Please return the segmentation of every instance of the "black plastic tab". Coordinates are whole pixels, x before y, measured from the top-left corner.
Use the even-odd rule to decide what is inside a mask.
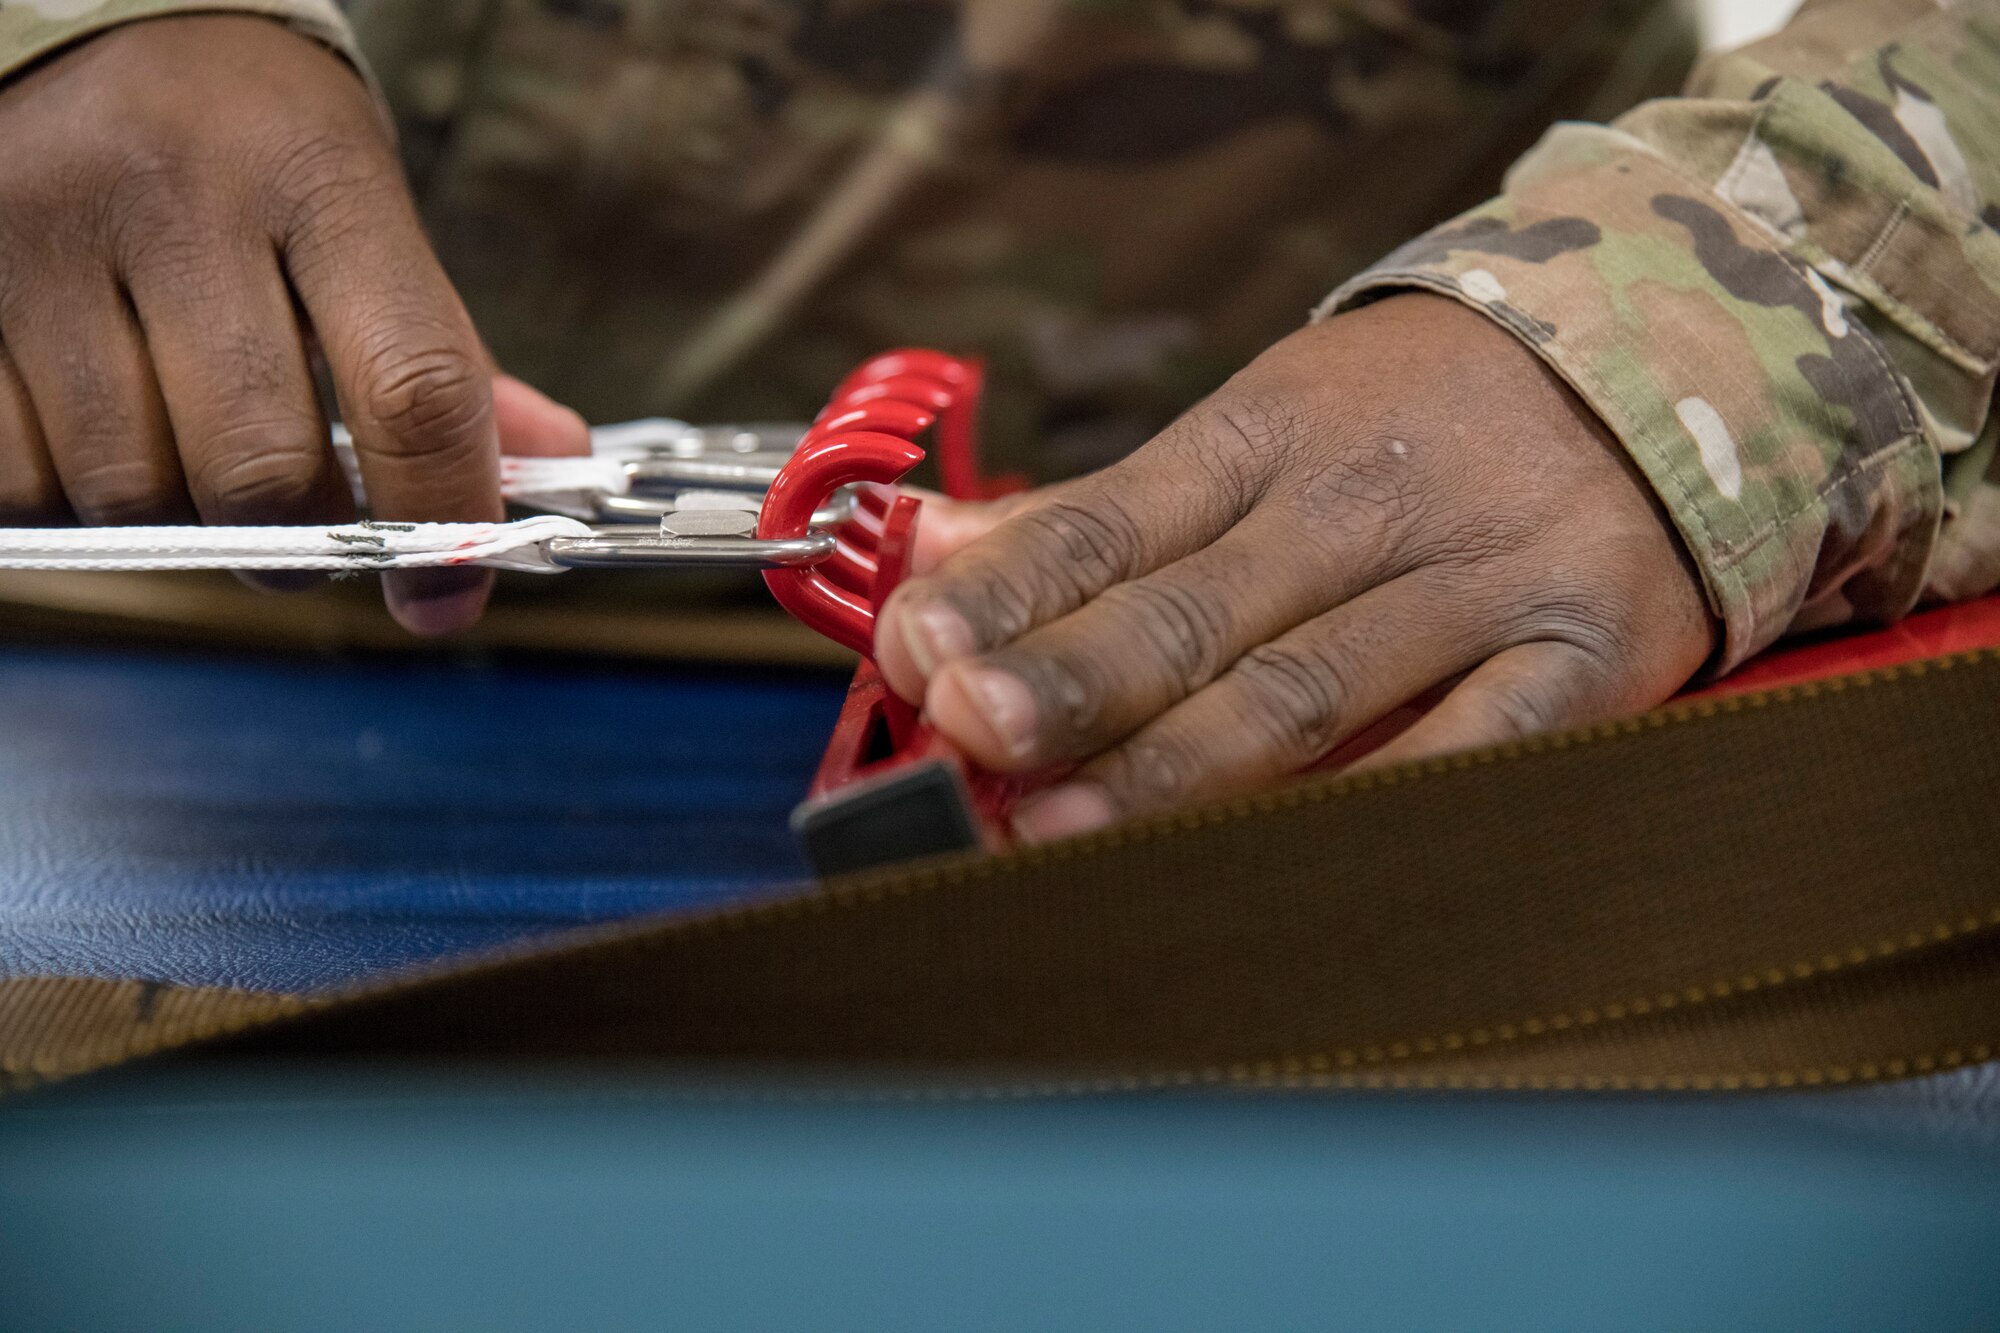
[[[934,760],[907,766],[851,785],[798,807],[791,816],[791,828],[816,871],[823,877],[855,872],[920,857],[975,849],[982,845],[979,827],[958,769],[946,762]]]

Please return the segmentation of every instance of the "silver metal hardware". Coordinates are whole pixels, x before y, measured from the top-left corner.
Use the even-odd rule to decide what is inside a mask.
[[[594,456],[625,475],[629,494],[585,486],[571,491],[552,481],[549,495],[576,497],[547,504],[557,512],[595,519],[590,537],[554,537],[543,545],[548,561],[563,568],[796,567],[816,564],[834,553],[832,530],[856,517],[856,498],[851,488],[838,492],[813,515],[812,531],[800,538],[766,542],[754,535],[761,498],[793,455],[808,426],[796,423],[695,426],[660,418],[592,428]],[[360,499],[359,469],[347,431],[334,427],[335,450]]]
[[[658,496],[628,496],[600,495],[595,498],[597,521],[607,523],[656,524],[662,519],[681,510],[687,498],[683,492]],[[844,488],[813,514],[813,528],[832,528],[849,521],[855,513],[855,498],[851,489]],[[744,491],[744,512],[755,512],[755,495]]]
[[[551,563],[567,568],[653,568],[734,566],[756,568],[784,568],[811,565],[828,558],[834,551],[836,541],[830,533],[816,531],[795,539],[767,540],[745,535],[687,535],[662,529],[649,531],[632,526],[598,526],[591,537],[557,537],[547,542],[544,549]],[[673,516],[684,520],[693,517],[691,513]]]
[[[761,452],[739,456],[699,457],[653,457],[626,463],[623,468],[634,490],[651,492],[666,488],[700,488],[762,491],[768,488],[791,457],[789,453]]]
[[[746,537],[755,535],[757,515],[746,510],[714,509],[710,510],[683,510],[663,516],[658,524],[661,538],[686,537]]]

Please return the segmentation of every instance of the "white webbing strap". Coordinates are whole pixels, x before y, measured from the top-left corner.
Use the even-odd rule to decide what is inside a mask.
[[[370,521],[323,527],[221,527],[175,526],[92,528],[0,529],[0,568],[73,571],[276,570],[345,573],[466,565],[549,573],[561,571],[545,553],[544,544],[556,537],[591,537],[592,528],[577,520],[553,515],[502,523],[394,523]]]

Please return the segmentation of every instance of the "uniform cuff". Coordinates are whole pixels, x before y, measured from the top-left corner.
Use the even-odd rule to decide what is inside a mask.
[[[1339,287],[1315,313],[1317,319],[1403,288],[1443,293],[1486,315],[1534,350],[1604,420],[1653,487],[1697,567],[1725,635],[1717,669],[1728,670],[1790,629],[1855,620],[1891,621],[1915,605],[1942,509],[1939,466],[1907,387],[1877,340],[1821,277],[1786,255],[1757,224],[1638,142],[1612,129],[1563,125],[1511,173],[1505,195],[1417,239]]]
[[[104,0],[100,4],[50,3],[46,0],[18,0],[0,5],[0,79],[70,45],[106,30],[144,19],[199,13],[244,13],[275,18],[342,55],[367,82],[379,106],[386,106],[354,39],[351,28],[333,0]]]

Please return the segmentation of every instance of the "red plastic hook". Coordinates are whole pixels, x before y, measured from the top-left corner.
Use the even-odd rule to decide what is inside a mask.
[[[768,491],[759,517],[757,536],[766,539],[796,538],[808,533],[813,513],[840,487],[859,482],[894,483],[924,458],[923,451],[905,439],[879,432],[852,431],[808,438]],[[867,587],[851,591],[838,585],[817,568],[766,570],[766,584],[783,608],[809,627],[865,656],[872,656],[875,606]]]
[[[1012,476],[989,480],[982,478],[977,449],[977,418],[985,384],[985,364],[976,357],[957,358],[931,349],[905,348],[883,353],[860,365],[839,384],[832,398],[835,406],[863,402],[884,395],[936,405],[938,414],[936,459],[943,493],[960,500],[987,499],[1024,489],[1025,480]]]
[[[832,395],[837,400],[861,386],[903,376],[918,376],[939,381],[953,389],[961,391],[983,378],[977,359],[956,357],[932,349],[902,348],[878,354],[858,366],[843,379]]]
[[[758,525],[759,536],[774,538],[804,535],[812,512],[842,485],[865,481],[890,484],[925,456],[907,441],[935,427],[941,476],[947,493],[963,499],[1009,490],[980,484],[973,432],[985,375],[981,363],[925,349],[901,349],[873,357],[844,379],[769,492]],[[872,650],[874,610],[896,580],[882,581],[877,546],[895,497],[862,497],[868,518],[843,526],[835,553],[811,570],[770,571],[765,578],[776,599],[805,624],[867,656]],[[906,541],[913,509],[900,526]]]
[[[826,870],[851,869],[887,854],[915,855],[1004,843],[1007,813],[1024,788],[1023,780],[983,773],[924,721],[917,706],[894,695],[871,659],[875,612],[908,574],[915,549],[920,502],[888,485],[923,456],[905,440],[934,428],[939,470],[947,493],[961,499],[986,498],[1018,487],[980,482],[973,430],[984,376],[981,364],[931,351],[904,349],[874,358],[844,380],[767,496],[758,531],[764,537],[798,536],[835,487],[864,480],[851,518],[836,529],[836,551],[811,570],[770,571],[766,578],[777,600],[803,622],[864,656],[812,787],[812,798],[793,821],[816,864]],[[887,800],[903,830],[884,847],[880,829],[863,825]]]
[[[860,431],[886,434],[913,440],[939,418],[936,410],[914,403],[890,398],[876,397],[858,402],[840,398],[833,399],[807,433],[805,441],[834,434]]]

